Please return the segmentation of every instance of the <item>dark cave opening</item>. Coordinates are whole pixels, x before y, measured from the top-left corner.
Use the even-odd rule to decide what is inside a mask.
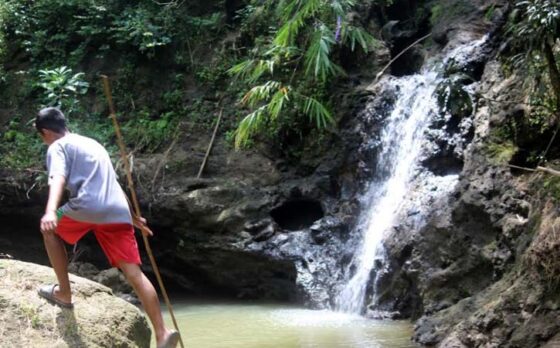
[[[321,205],[318,201],[307,199],[299,199],[297,200],[293,200],[287,201],[272,210],[270,214],[276,223],[283,229],[294,231],[309,227],[316,221],[320,219],[325,215]]]

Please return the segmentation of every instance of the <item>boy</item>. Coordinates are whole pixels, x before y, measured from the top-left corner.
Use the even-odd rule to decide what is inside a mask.
[[[121,269],[141,301],[154,328],[158,348],[176,347],[180,335],[176,331],[167,329],[164,325],[156,291],[139,267],[141,262],[135,237],[133,225],[141,229],[142,233],[152,235],[151,231],[146,224],[146,220],[140,217],[132,217],[126,196],[117,181],[117,177],[107,152],[102,145],[92,139],[68,132],[64,115],[59,109],[50,107],[39,111],[35,121],[35,126],[42,140],[48,145],[47,158],[49,193],[45,213],[40,222],[40,227],[49,259],[58,280],[58,285],[45,285],[39,289],[39,295],[64,308],[73,308],[68,274],[66,250],[63,241],[74,245],[83,235],[92,230],[111,264]],[[65,185],[70,193],[69,201],[59,208]]]

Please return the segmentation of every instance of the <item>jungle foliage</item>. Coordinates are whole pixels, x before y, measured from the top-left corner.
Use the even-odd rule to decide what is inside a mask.
[[[353,51],[360,49],[367,53],[379,46],[379,42],[359,24],[348,20],[349,13],[354,10],[357,2],[353,0],[294,0],[270,1],[252,1],[241,13],[244,23],[258,23],[257,17],[263,16],[273,19],[270,34],[254,37],[252,48],[247,58],[230,69],[230,74],[242,79],[250,87],[240,102],[252,110],[240,123],[236,133],[235,144],[239,147],[246,145],[253,135],[264,130],[273,130],[278,127],[298,124],[298,118],[305,117],[317,128],[322,129],[332,124],[333,116],[328,104],[329,84],[337,77],[345,74],[344,70],[337,62],[336,55],[343,47]]]
[[[114,98],[124,126],[130,136],[129,145],[139,152],[157,151],[185,123],[212,127],[220,102],[229,103],[239,100],[237,107],[228,109],[223,131],[239,148],[263,137],[277,143],[287,132],[304,137],[314,129],[326,129],[334,125],[333,85],[345,75],[343,57],[350,55],[365,55],[380,45],[357,14],[365,8],[391,6],[392,0],[279,0],[249,0],[238,2],[219,0],[200,2],[171,1],[164,5],[152,0],[123,1],[119,0],[4,0],[0,4],[0,109],[13,111],[9,119],[0,119],[0,151],[11,155],[17,165],[19,157],[22,166],[28,165],[31,158],[39,159],[37,151],[24,151],[17,141],[34,136],[29,122],[36,110],[42,105],[58,105],[71,115],[71,126],[95,137],[106,145],[113,143],[110,124],[106,123],[104,101],[99,84],[98,73],[112,75]],[[551,93],[558,65],[558,0],[518,0],[509,24],[512,63],[531,69],[527,75],[533,76],[532,121],[545,132],[554,126],[553,116],[558,109],[558,97]],[[239,4],[233,14],[226,9],[228,3]],[[548,74],[539,79],[540,73],[545,67]]]
[[[558,144],[558,131],[560,127],[560,53],[558,49],[560,34],[560,2],[556,0],[516,0],[506,28],[507,45],[503,53],[505,70],[519,72],[525,76],[525,87],[529,93],[527,100],[528,112],[520,117],[516,116],[508,120],[504,126],[496,131],[499,141],[504,141],[504,144],[513,142],[515,146],[519,147],[519,151],[515,157],[521,165],[533,166],[550,159],[550,153],[554,148],[551,138]]]
[[[12,110],[9,120],[1,120],[0,131],[0,152],[11,159],[10,166],[19,168],[41,163],[39,147],[27,144],[36,144],[35,133],[30,125],[36,110],[43,106],[59,106],[70,118],[70,129],[92,136],[111,148],[114,139],[110,126],[105,120],[104,98],[101,92],[98,74],[103,73],[111,75],[114,85],[114,96],[130,146],[137,151],[155,151],[176,128],[180,120],[211,124],[213,119],[207,102],[200,96],[187,100],[185,82],[189,75],[196,74],[202,90],[211,79],[214,83],[219,79],[219,70],[224,77],[229,63],[219,62],[225,66],[220,69],[213,69],[214,61],[207,63],[204,58],[195,59],[199,53],[222,36],[226,28],[222,1],[202,10],[188,4],[162,5],[150,0],[129,2],[117,0],[7,0],[0,3],[0,109]],[[205,55],[215,55],[210,51]]]
[[[5,73],[0,70],[0,97],[5,101],[0,107],[15,110],[15,116],[8,128],[12,131],[6,143],[14,142],[13,132],[19,132],[20,138],[29,133],[29,120],[39,106],[52,105],[60,106],[71,118],[72,128],[94,136],[107,146],[113,142],[109,126],[103,123],[103,109],[98,106],[103,100],[98,79],[98,73],[112,74],[114,98],[129,136],[129,144],[137,151],[146,152],[155,151],[186,122],[210,127],[214,123],[218,100],[240,98],[239,107],[231,110],[223,126],[228,137],[234,139],[237,147],[246,146],[256,137],[278,140],[282,130],[289,130],[301,135],[315,128],[324,129],[334,124],[331,106],[330,89],[332,82],[345,74],[340,62],[340,55],[373,51],[379,43],[352,14],[361,4],[355,0],[254,0],[243,2],[232,15],[225,0],[210,1],[206,3],[173,1],[163,4],[150,0],[127,1],[113,0],[5,0],[0,5],[0,61]],[[370,0],[367,5],[389,6],[392,0]],[[12,143],[1,147],[12,150],[19,148]],[[28,159],[30,154],[23,150],[20,157]]]
[[[560,35],[560,2],[556,0],[522,0],[515,3],[516,11],[510,23],[509,31],[513,36],[512,45],[520,52],[514,57],[518,62],[523,61],[528,61],[537,65],[545,66],[548,73],[548,85],[551,89],[556,99],[552,112],[557,111],[560,104],[560,72],[558,64],[558,60],[553,49]]]

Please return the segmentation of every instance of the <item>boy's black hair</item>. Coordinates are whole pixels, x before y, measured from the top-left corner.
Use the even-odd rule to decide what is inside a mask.
[[[47,129],[57,133],[64,133],[66,129],[66,120],[64,115],[58,108],[52,107],[48,107],[40,110],[37,115],[35,121],[35,126],[38,131],[42,134],[42,130]]]

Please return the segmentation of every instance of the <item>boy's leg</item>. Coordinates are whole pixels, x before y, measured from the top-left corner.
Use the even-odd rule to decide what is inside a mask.
[[[135,291],[141,302],[151,322],[154,329],[158,346],[171,334],[171,331],[167,329],[164,324],[157,294],[155,289],[149,279],[142,272],[138,264],[128,263],[124,261],[120,261],[118,265]]]
[[[58,282],[58,286],[54,291],[54,296],[58,299],[66,303],[71,303],[71,292],[68,271],[68,263],[66,251],[63,240],[55,233],[43,233],[44,242],[51,265],[55,272]]]
[[[68,260],[64,241],[70,244],[74,244],[80,239],[92,228],[91,224],[80,222],[67,217],[60,215],[55,233],[43,233],[44,242],[51,265],[55,272],[58,281],[58,285],[54,290],[54,297],[66,303],[71,303],[71,292],[68,271]]]
[[[133,227],[129,224],[117,223],[119,224],[104,224],[95,226],[94,231],[96,237],[99,243],[112,265],[120,268],[138,296],[151,322],[154,329],[158,347],[170,337],[172,331],[167,329],[164,324],[158,298],[157,293],[151,282],[142,272],[139,265],[141,262]]]

